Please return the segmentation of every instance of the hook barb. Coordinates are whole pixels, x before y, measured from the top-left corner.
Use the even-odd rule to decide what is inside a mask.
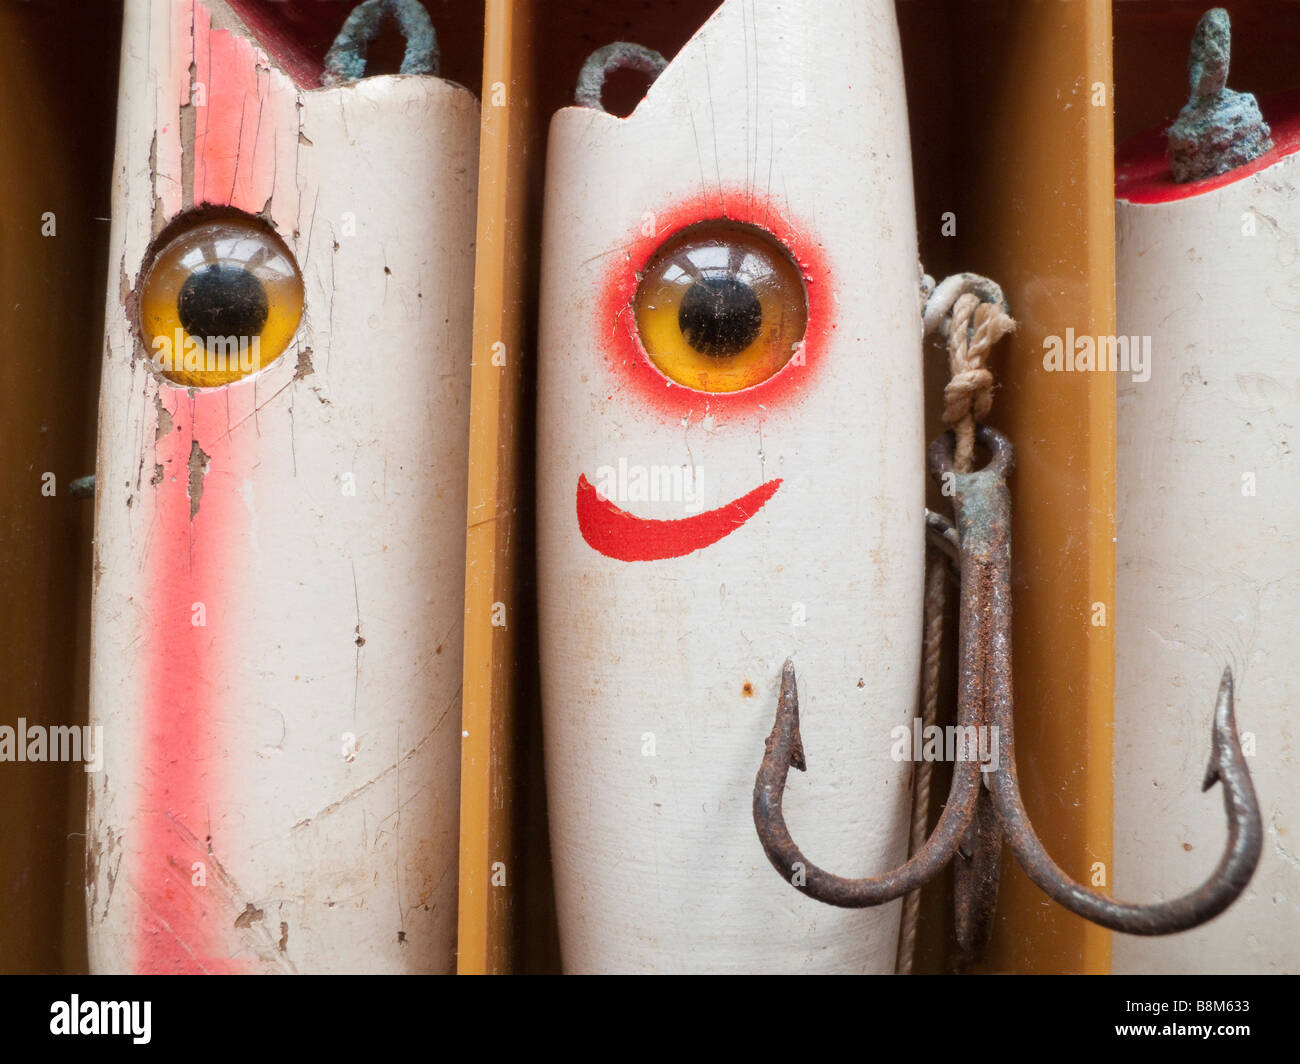
[[[1033,829],[1020,794],[1015,756],[1011,635],[1010,540],[1010,498],[1005,481],[1015,457],[1009,440],[984,425],[977,436],[993,457],[982,471],[956,476],[955,510],[961,544],[962,589],[960,657],[978,663],[975,682],[967,682],[964,670],[958,702],[977,699],[983,704],[978,718],[999,736],[1000,757],[986,779],[1006,843],[1031,880],[1058,903],[1099,925],[1130,934],[1155,935],[1178,932],[1208,921],[1228,907],[1246,889],[1262,850],[1262,823],[1249,771],[1235,731],[1232,672],[1224,671],[1215,706],[1210,762],[1204,781],[1205,788],[1222,781],[1229,836],[1221,861],[1200,887],[1172,901],[1148,904],[1127,904],[1073,881],[1052,860]],[[951,463],[952,440],[945,434],[931,449],[932,468],[941,476]]]
[[[915,890],[939,874],[957,850],[973,818],[980,787],[980,764],[970,759],[956,764],[948,803],[927,842],[901,866],[876,877],[849,879],[827,872],[807,859],[792,839],[783,815],[782,802],[790,767],[806,772],[806,760],[799,731],[797,682],[794,664],[788,658],[784,665],[775,721],[765,744],[765,753],[756,778],[753,797],[753,815],[758,837],[772,866],[799,891],[821,902],[848,909],[881,905]]]
[[[998,743],[999,755],[985,762],[963,758],[955,764],[948,802],[930,838],[906,863],[880,876],[851,880],[828,873],[807,860],[791,838],[781,807],[790,767],[807,770],[799,731],[797,685],[793,662],[785,661],[776,717],[755,783],[752,814],[762,847],[775,869],[802,893],[827,904],[853,908],[883,904],[918,888],[936,876],[965,845],[955,884],[958,937],[964,949],[977,955],[992,934],[1000,851],[1004,842],[1032,881],[1051,898],[1078,915],[1112,930],[1138,935],[1162,935],[1187,930],[1220,915],[1247,888],[1263,850],[1262,817],[1235,723],[1233,674],[1225,667],[1213,713],[1210,757],[1201,789],[1222,785],[1229,837],[1217,866],[1199,887],[1167,902],[1128,904],[1072,880],[1051,858],[1032,827],[1019,790],[1014,743],[1010,566],[1010,499],[1006,481],[1014,462],[1014,449],[1005,437],[984,425],[977,436],[991,457],[984,469],[955,475],[956,532],[941,518],[927,516],[930,540],[959,545],[962,597],[960,612],[958,726],[971,732],[987,728]],[[941,478],[952,470],[953,438],[947,433],[930,447],[931,468]]]
[[[1013,758],[1006,758],[990,783],[1011,850],[1034,883],[1060,904],[1091,921],[1117,931],[1137,935],[1161,935],[1183,931],[1209,921],[1229,907],[1249,884],[1262,852],[1263,830],[1259,806],[1235,724],[1232,669],[1226,667],[1218,691],[1213,718],[1210,761],[1203,782],[1203,792],[1221,782],[1229,835],[1218,864],[1200,886],[1170,901],[1138,905],[1122,902],[1072,881],[1051,859],[1030,825],[1019,791]]]

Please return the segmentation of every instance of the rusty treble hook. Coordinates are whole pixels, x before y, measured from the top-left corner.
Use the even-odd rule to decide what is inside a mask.
[[[795,668],[785,662],[775,721],[755,783],[752,809],[759,839],[772,865],[797,890],[823,903],[850,908],[876,906],[901,897],[934,878],[955,856],[956,932],[963,950],[978,956],[991,937],[1002,843],[1006,843],[1031,880],[1059,904],[1097,924],[1130,934],[1157,935],[1185,930],[1210,920],[1229,906],[1247,887],[1262,850],[1262,822],[1251,779],[1236,733],[1231,669],[1225,669],[1213,715],[1211,755],[1202,790],[1222,783],[1229,838],[1217,867],[1199,888],[1170,901],[1151,904],[1127,904],[1071,880],[1050,857],[1031,825],[1019,792],[1014,750],[1011,652],[1010,545],[1010,498],[1005,481],[1013,465],[1013,448],[1005,436],[981,426],[977,437],[992,457],[984,468],[967,474],[953,470],[953,436],[949,432],[930,445],[930,467],[935,476],[952,484],[961,577],[959,657],[958,735],[973,736],[973,729],[988,729],[996,736],[998,755],[961,759],[956,762],[948,801],[928,841],[900,867],[878,876],[845,880],[810,863],[791,838],[781,809],[789,768],[807,770],[799,730]],[[938,518],[926,520],[930,533],[952,542]]]

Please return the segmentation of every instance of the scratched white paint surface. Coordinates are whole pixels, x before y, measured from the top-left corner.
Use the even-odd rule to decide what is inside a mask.
[[[144,758],[152,656],[168,651],[150,635],[154,563],[161,551],[184,567],[187,545],[152,538],[158,489],[150,478],[172,433],[191,433],[205,452],[233,456],[208,473],[205,494],[228,502],[229,562],[219,581],[221,605],[208,608],[211,674],[175,680],[207,705],[208,732],[192,777],[211,795],[207,823],[177,823],[175,888],[201,910],[209,955],[247,971],[444,971],[454,967],[463,553],[478,106],[471,93],[435,78],[383,76],[333,90],[300,91],[262,55],[257,76],[270,86],[263,109],[275,154],[265,215],[297,256],[306,285],[302,323],[289,352],[261,372],[225,388],[229,417],[217,432],[193,419],[191,394],[156,378],[123,310],[154,229],[183,209],[179,103],[188,95],[188,77],[178,89],[168,49],[186,41],[190,3],[127,3],[113,201],[112,260],[100,415],[91,712],[104,729],[105,771],[92,777],[87,900],[92,970],[127,971],[140,964],[138,927],[150,870],[131,867],[144,830],[138,797],[158,768]],[[208,864],[207,887],[191,885],[188,870],[195,859]],[[169,458],[159,469],[168,484],[188,473]]]
[[[892,3],[807,2],[755,5],[728,0],[677,56],[629,119],[572,107],[556,114],[550,129],[544,231],[538,470],[541,647],[548,791],[563,959],[567,971],[710,971],[887,972],[894,966],[899,906],[851,912],[803,898],[769,865],[750,818],[753,783],[773,719],[782,661],[792,655],[798,670],[807,775],[792,771],[784,805],[792,834],[810,859],[844,876],[879,873],[904,859],[910,766],[891,761],[889,733],[914,714],[920,628],[924,474],[916,241],[903,79]],[[668,422],[643,403],[607,359],[595,301],[645,214],[719,187],[754,188],[821,245],[835,322],[819,373],[801,395],[746,414],[721,413],[703,394],[687,419]],[[613,561],[586,545],[575,520],[575,481],[622,459],[634,465],[694,466],[703,473],[702,509],[719,507],[778,475],[784,485],[747,524],[713,545],[682,558],[648,562]],[[620,502],[639,516],[675,520],[687,512],[680,502]]]
[[[1300,378],[1296,361],[1300,300],[1300,160],[1293,154],[1251,177],[1177,202],[1153,205],[1117,201],[1119,333],[1152,337],[1152,373],[1144,384],[1121,372],[1118,379],[1118,499],[1115,752],[1115,894],[1130,901],[1170,898],[1201,882],[1218,860],[1226,835],[1221,793],[1199,791],[1209,752],[1211,713],[1221,670],[1234,669],[1238,729],[1256,748],[1248,762],[1262,808],[1265,836],[1260,867],[1244,896],[1208,926],[1167,938],[1113,937],[1115,972],[1300,972],[1300,774],[1296,749],[1300,679],[1295,652],[1300,620],[1300,460]],[[1257,231],[1245,234],[1251,211]]]

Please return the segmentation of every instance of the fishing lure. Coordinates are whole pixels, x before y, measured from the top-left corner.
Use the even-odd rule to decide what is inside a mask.
[[[1174,125],[1140,135],[1118,152],[1116,193],[1118,324],[1127,364],[1118,364],[1115,883],[1123,890],[1150,892],[1173,880],[1192,881],[1218,844],[1219,830],[1176,783],[1194,771],[1177,736],[1187,733],[1185,695],[1210,685],[1226,659],[1232,663],[1267,839],[1253,887],[1222,919],[1193,933],[1157,942],[1117,940],[1113,948],[1115,971],[1300,971],[1300,870],[1291,854],[1299,807],[1292,709],[1300,698],[1294,654],[1298,604],[1296,461],[1290,442],[1297,411],[1294,322],[1300,271],[1297,267],[1300,113],[1295,94],[1260,100],[1227,88],[1231,27],[1223,9],[1211,9],[1197,27],[1188,62],[1191,97]]]
[[[774,878],[754,835],[748,795],[787,657],[794,655],[805,683],[804,741],[827,752],[824,775],[788,801],[788,814],[819,858],[866,867],[901,859],[906,849],[910,769],[890,758],[889,733],[915,714],[924,540],[921,332],[906,105],[893,6],[890,2],[753,5],[727,0],[667,66],[643,54],[638,62],[659,75],[631,116],[619,118],[594,105],[605,69],[639,54],[627,45],[595,54],[579,85],[584,105],[558,111],[550,127],[543,239],[537,472],[542,685],[548,794],[563,963],[569,971],[886,971],[894,966],[898,909],[858,912],[821,907]]]
[[[463,551],[478,109],[474,95],[437,77],[434,32],[420,4],[371,1],[354,8],[323,66],[284,51],[286,38],[266,31],[266,12],[224,0],[128,0],[125,19],[97,480],[91,716],[104,730],[104,771],[90,784],[87,893],[91,965],[98,972],[450,971],[454,963]],[[365,46],[386,11],[397,16],[408,44],[401,75],[363,77]]]
[[[1229,835],[1220,863],[1197,889],[1163,902],[1132,904],[1070,879],[1036,836],[1020,798],[1015,761],[1010,638],[1010,442],[986,426],[977,434],[991,458],[980,470],[958,465],[950,436],[932,444],[929,464],[955,502],[956,523],[923,513],[920,330],[906,124],[892,4],[793,4],[765,13],[727,2],[669,65],[625,43],[595,53],[579,81],[580,106],[552,119],[544,237],[538,475],[543,689],[548,783],[562,953],[570,971],[893,971],[898,901],[955,862],[956,927],[961,946],[978,956],[991,937],[1003,845],[1048,896],[1097,924],[1138,935],[1170,934],[1212,919],[1242,894],[1260,857],[1260,814],[1235,726],[1231,673],[1225,673],[1212,711],[1209,784],[1221,782]],[[962,581],[958,727],[998,738],[956,763],[948,802],[933,834],[905,861],[908,768],[891,757],[892,737],[914,719],[922,554],[925,533],[957,559]],[[659,74],[632,115],[620,120],[597,107],[603,71],[622,64]],[[933,328],[970,277],[961,274],[926,296],[923,318]],[[787,791],[789,768],[804,769],[813,755],[819,770]],[[855,878],[825,871],[830,862],[870,872]]]

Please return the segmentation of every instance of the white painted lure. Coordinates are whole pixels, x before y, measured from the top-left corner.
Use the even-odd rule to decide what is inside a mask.
[[[96,972],[441,972],[454,968],[463,552],[478,109],[471,93],[427,73],[437,51],[422,7],[398,4],[409,46],[403,75],[350,80],[379,4],[358,7],[327,64],[333,87],[292,80],[224,0],[127,0],[125,18],[105,357],[100,411],[91,710],[104,735],[104,771],[90,782],[88,906],[91,965]]]
[[[1121,149],[1117,163],[1118,326],[1129,347],[1147,351],[1147,372],[1119,372],[1115,788],[1115,883],[1129,893],[1195,879],[1220,844],[1221,832],[1186,787],[1199,768],[1178,739],[1192,730],[1189,695],[1212,686],[1226,660],[1232,665],[1266,833],[1259,870],[1244,898],[1212,925],[1166,940],[1115,939],[1115,972],[1300,972],[1300,864],[1295,857],[1300,811],[1294,708],[1300,701],[1294,637],[1300,622],[1296,432],[1300,416],[1300,379],[1296,371],[1296,311],[1300,304],[1300,101],[1293,95],[1261,100],[1226,89],[1230,33],[1226,12],[1215,8],[1200,21],[1189,66],[1193,97],[1172,130],[1152,130]]]
[[[626,120],[589,105],[560,110],[550,125],[543,243],[538,464],[541,654],[549,805],[564,967],[572,971],[890,971],[894,965],[899,909],[834,910],[800,895],[774,873],[756,838],[749,800],[786,657],[793,654],[802,678],[804,743],[822,752],[816,779],[788,794],[788,818],[816,859],[869,871],[905,857],[910,769],[890,759],[890,731],[915,713],[924,541],[924,452],[914,210],[903,76],[892,2],[750,4],[727,0],[659,76]],[[583,79],[587,102],[599,93],[599,71]]]
[[[893,971],[898,913],[891,903],[954,864],[957,940],[972,955],[983,949],[992,930],[1003,845],[1053,900],[1104,926],[1138,935],[1166,935],[1209,920],[1238,898],[1259,859],[1260,816],[1233,721],[1230,676],[1214,707],[1209,782],[1221,782],[1230,836],[1217,869],[1194,891],[1156,904],[1127,904],[1070,879],[1036,837],[1020,797],[1014,758],[1010,621],[1010,442],[985,425],[977,432],[990,460],[973,469],[974,420],[930,446],[931,471],[952,479],[956,527],[931,514],[925,526],[959,558],[962,582],[958,725],[997,736],[954,766],[951,793],[935,830],[904,863],[909,770],[891,757],[894,735],[914,718],[922,560],[921,322],[903,86],[892,3],[793,3],[761,10],[730,0],[664,69],[626,120],[597,107],[603,68],[629,62],[653,73],[663,62],[626,43],[595,53],[578,86],[582,107],[560,111],[551,123],[544,239],[538,477],[542,663],[549,803],[564,965],[571,971]],[[996,285],[963,274],[940,285],[924,303],[927,328],[980,310],[1003,314]],[[788,788],[790,768],[805,769],[805,750],[817,752],[818,770]],[[949,355],[961,365],[975,341],[958,332]],[[826,866],[864,868],[858,879],[826,872]],[[952,300],[968,285],[976,288],[959,314]]]

